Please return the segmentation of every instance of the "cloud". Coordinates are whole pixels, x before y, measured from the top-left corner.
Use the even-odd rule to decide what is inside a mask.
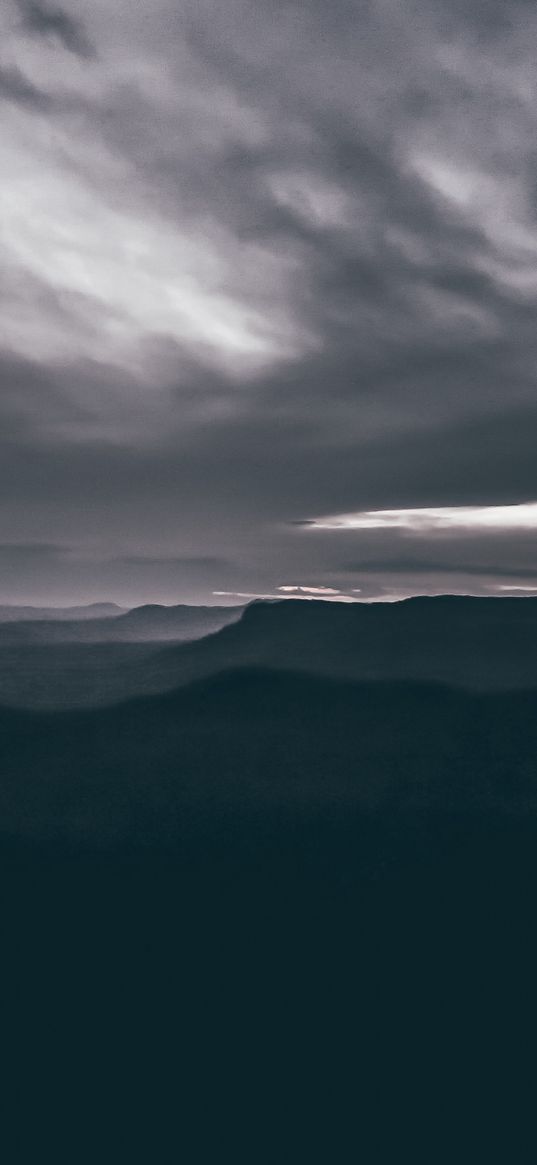
[[[28,543],[20,542],[14,542],[10,543],[0,543],[0,557],[19,557],[50,556],[54,557],[69,554],[71,549],[70,547],[46,542],[32,542]]]
[[[446,576],[454,575],[483,578],[490,577],[537,578],[537,552],[534,565],[509,566],[503,555],[499,554],[495,562],[485,561],[470,561],[459,551],[458,555],[455,551],[452,561],[436,558],[431,554],[427,559],[421,559],[413,555],[401,556],[397,558],[362,559],[341,564],[341,573],[345,575],[349,573],[370,574],[388,577],[392,575],[419,577],[425,575],[431,577],[439,575]]]
[[[24,29],[33,35],[40,37],[52,37],[56,39],[70,52],[84,59],[91,59],[94,55],[95,49],[85,29],[83,22],[73,16],[60,7],[44,3],[40,0],[16,0],[22,19]]]
[[[317,595],[321,597],[338,595],[340,593],[339,589],[330,587],[322,586],[286,585],[282,585],[277,588],[280,592],[292,595],[293,592],[298,592],[306,594]]]
[[[512,585],[514,584],[507,585],[497,584],[491,588],[499,592],[505,592],[514,593],[521,592],[530,594],[537,592],[537,586],[525,585]]]
[[[537,501],[508,506],[466,506],[369,511],[324,518],[313,521],[313,529],[398,529],[407,530],[415,534],[428,535],[443,531],[522,530],[537,530]]]
[[[9,102],[13,102],[40,112],[46,112],[51,106],[51,101],[49,96],[34,86],[30,80],[24,75],[20,69],[13,65],[5,66],[0,66],[0,99]]]
[[[3,123],[0,138],[2,240],[0,450],[0,538],[81,546],[63,574],[49,563],[31,584],[59,599],[99,598],[104,589],[117,600],[207,598],[217,589],[256,594],[344,593],[353,582],[369,595],[411,589],[521,584],[533,569],[532,526],[488,518],[508,506],[510,514],[535,498],[537,246],[535,242],[537,91],[534,63],[537,14],[529,3],[463,5],[457,0],[358,5],[342,0],[262,6],[252,0],[118,3],[80,0],[75,9],[27,1],[1,14]],[[309,591],[279,592],[282,577],[306,580]],[[361,515],[361,523],[329,529],[332,516]],[[14,566],[3,599],[17,592]]]
[[[213,594],[219,597],[231,597],[252,600],[277,600],[282,602],[291,600],[320,601],[350,603],[359,601],[351,595],[346,595],[336,592],[334,594],[300,593],[282,595],[277,593],[272,593],[225,591],[214,591]],[[301,592],[308,589],[304,588],[298,588]]]
[[[176,567],[180,569],[221,569],[228,565],[225,559],[208,556],[183,556],[177,555],[159,556],[146,554],[148,555],[136,555],[124,556],[118,560],[128,566],[156,568],[160,569],[170,567]]]

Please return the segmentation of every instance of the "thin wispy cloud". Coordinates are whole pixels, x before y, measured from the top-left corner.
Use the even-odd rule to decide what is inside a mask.
[[[95,54],[95,49],[87,33],[83,21],[75,17],[65,9],[54,4],[45,3],[41,0],[15,0],[20,14],[23,31],[36,37],[51,38],[58,41],[64,48],[82,58],[92,58]]]

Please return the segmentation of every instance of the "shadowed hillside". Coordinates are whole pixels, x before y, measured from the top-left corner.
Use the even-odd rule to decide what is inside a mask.
[[[390,683],[345,683],[289,673],[229,672],[166,695],[95,711],[46,713],[0,710],[1,815],[4,833],[102,846],[116,841],[145,846],[181,843],[196,830],[232,830],[247,816],[263,823],[272,813],[309,818],[327,810],[332,815],[360,812],[485,811],[496,809],[523,810],[537,805],[537,693],[475,695],[434,685]]]
[[[53,618],[36,615],[30,619],[9,620],[4,624],[0,621],[0,648],[22,645],[39,645],[99,643],[149,642],[194,640],[210,634],[235,621],[243,611],[243,607],[209,607],[145,605],[124,613],[119,607],[113,616],[102,611],[103,618],[95,614],[81,617],[69,617],[67,613]]]
[[[42,624],[18,626],[14,633],[29,635],[27,642],[11,643],[0,634],[0,703],[31,707],[94,706],[117,702],[136,695],[162,692],[234,668],[251,667],[298,671],[326,677],[357,680],[394,680],[441,683],[476,690],[514,690],[537,686],[537,599],[487,599],[448,596],[407,600],[399,603],[353,604],[285,601],[253,603],[242,611],[237,608],[142,608],[104,623],[111,642],[84,643],[83,636],[93,637],[95,624],[77,627],[78,642],[38,642]],[[198,632],[204,638],[162,648],[157,641],[172,635],[173,625],[178,638]],[[46,625],[45,636],[50,636],[52,624]],[[229,625],[215,631],[224,619]]]
[[[322,674],[365,679],[391,678],[433,680],[479,688],[525,687],[537,682],[537,599],[487,599],[449,596],[406,600],[402,602],[348,605],[322,602],[301,602],[255,603],[248,607],[238,625],[200,647],[176,655],[187,675],[197,671],[212,673],[220,666],[251,664],[263,666],[298,668]]]
[[[467,1087],[475,1105],[475,1068],[467,1049],[478,1048],[480,1079],[488,1096],[488,1046],[513,1061],[513,1030],[525,1030],[537,966],[532,938],[537,877],[537,692],[473,693],[422,683],[352,683],[309,676],[251,670],[219,675],[174,692],[109,708],[52,713],[0,709],[0,893],[3,989],[16,1023],[16,1047],[29,1036],[41,1096],[53,1056],[68,1067],[61,1095],[61,1119],[75,1145],[81,1137],[72,1057],[83,1057],[92,1102],[97,1087],[110,1095],[123,1139],[133,1129],[132,1104],[152,1113],[149,1140],[138,1159],[168,1161],[158,1118],[163,1088],[168,1087],[174,1120],[180,1091],[181,1135],[189,1126],[199,1162],[216,1161],[224,1121],[255,1147],[265,1136],[259,1096],[281,1110],[284,1129],[290,1106],[300,1132],[335,1080],[329,1111],[336,1113],[344,1089],[353,1128],[334,1127],[319,1159],[342,1161],[359,1112],[359,1144],[367,1147],[369,1119],[375,1161],[396,1161],[401,1118],[437,1123],[438,1074],[429,1074],[432,1054],[441,1066],[442,1088]],[[398,1120],[384,1128],[387,1099]],[[302,1138],[287,1160],[303,1161]],[[379,1128],[391,1148],[379,1150]]]
[[[168,674],[178,682],[189,682],[228,667],[252,666],[297,669],[319,675],[362,680],[392,679],[439,682],[481,690],[515,689],[537,685],[537,599],[483,599],[452,596],[406,600],[398,603],[358,604],[351,605],[321,602],[262,602],[250,604],[238,623],[201,644],[192,644],[165,652],[161,658],[162,675]]]

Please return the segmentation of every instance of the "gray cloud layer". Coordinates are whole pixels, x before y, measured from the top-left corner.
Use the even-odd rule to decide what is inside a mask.
[[[20,0],[1,19],[2,184],[0,418],[0,599],[9,601],[208,599],[216,589],[267,593],[281,585],[328,586],[367,596],[447,589],[478,591],[537,578],[537,553],[527,533],[420,538],[395,531],[320,531],[300,523],[317,516],[380,508],[504,504],[537,499],[535,456],[537,434],[535,309],[537,297],[536,165],[537,113],[537,13],[530,3],[484,4],[319,0],[309,4],[155,0],[138,3],[79,0],[68,8]]]
[[[60,7],[44,4],[38,0],[16,0],[17,5],[22,21],[23,30],[38,37],[51,38],[58,40],[65,49],[83,58],[91,58],[94,54],[94,47],[86,32],[83,22],[76,18]]]

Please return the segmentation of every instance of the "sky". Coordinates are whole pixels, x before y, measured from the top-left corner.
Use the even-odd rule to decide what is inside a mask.
[[[421,593],[530,594],[537,589],[537,7],[528,0],[296,0],[136,0],[74,0],[63,8],[51,0],[4,0],[0,22],[0,602],[234,602],[255,594],[359,600]]]

